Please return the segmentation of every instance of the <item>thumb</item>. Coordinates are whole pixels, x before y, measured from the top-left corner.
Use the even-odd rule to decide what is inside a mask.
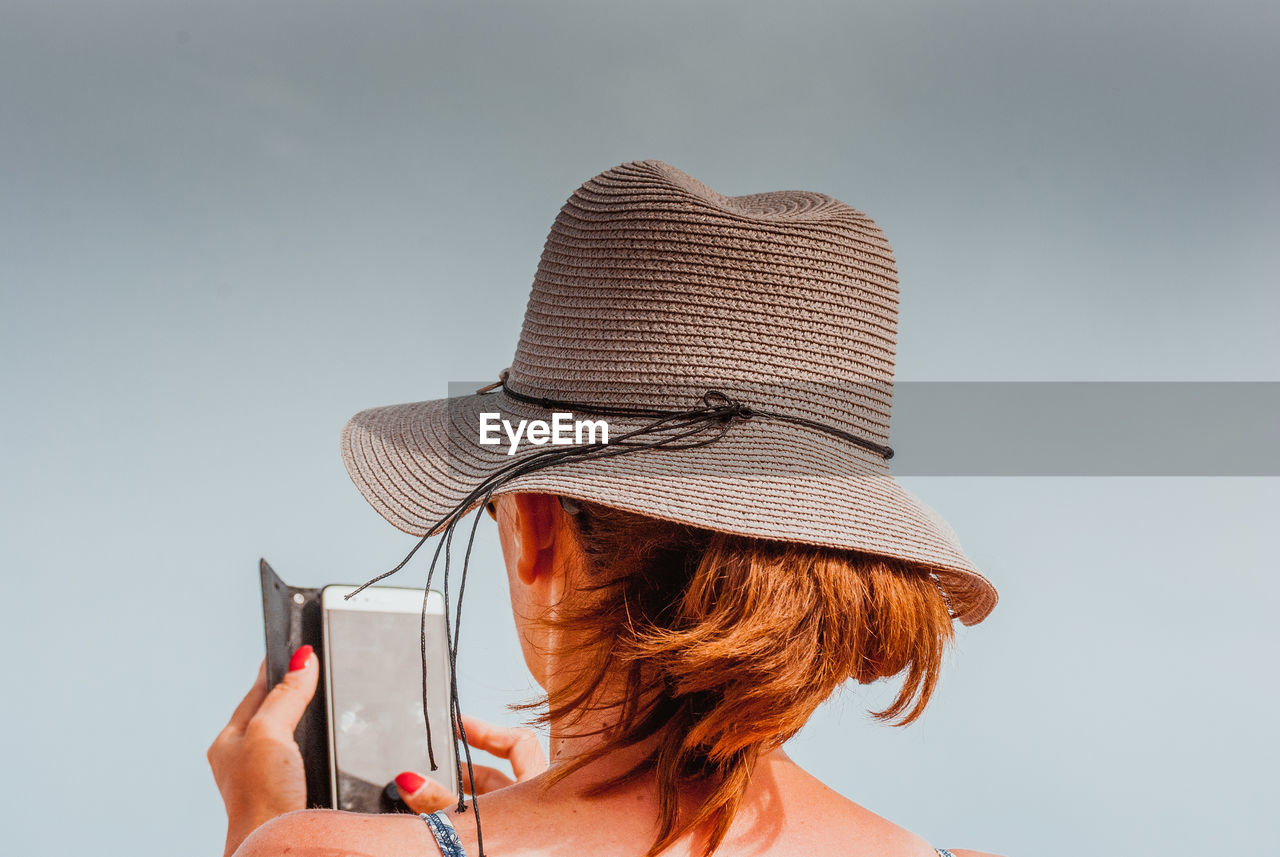
[[[250,722],[250,726],[292,736],[305,710],[315,695],[319,674],[319,662],[311,645],[304,645],[297,650],[291,659],[288,672],[269,692]]]
[[[398,775],[394,780],[403,801],[415,813],[429,813],[446,808],[457,801],[457,795],[449,790],[442,784],[432,779],[423,777],[415,772],[407,771]]]

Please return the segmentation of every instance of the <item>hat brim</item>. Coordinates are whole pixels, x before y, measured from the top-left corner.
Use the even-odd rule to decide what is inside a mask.
[[[967,558],[951,530],[941,518],[893,479],[883,458],[835,437],[801,425],[755,417],[735,422],[718,440],[695,449],[647,449],[600,459],[568,459],[503,483],[494,494],[522,492],[560,494],[658,518],[738,535],[855,550],[916,563],[937,572],[961,576],[969,595],[956,617],[967,625],[981,621],[996,606],[996,590]],[[499,392],[372,408],[356,414],[342,430],[342,457],[352,481],[375,510],[398,529],[419,537],[439,529],[445,517],[484,480],[502,469],[550,447],[522,444],[516,455],[508,455],[508,442],[488,446],[479,444],[480,413],[497,412],[514,424],[520,419],[551,420],[551,411],[514,400]],[[647,421],[608,419],[613,437]]]

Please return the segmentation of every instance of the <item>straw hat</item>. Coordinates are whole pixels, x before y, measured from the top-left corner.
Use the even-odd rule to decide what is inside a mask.
[[[727,197],[659,160],[618,165],[586,182],[568,199],[552,226],[537,270],[519,342],[504,384],[470,395],[362,410],[341,433],[344,462],[355,485],[379,513],[399,529],[420,536],[444,530],[447,520],[484,502],[475,491],[554,493],[732,534],[850,549],[918,563],[965,596],[952,602],[959,619],[969,625],[983,619],[996,604],[996,591],[966,557],[948,524],[891,478],[888,461],[898,293],[896,267],[889,244],[871,218],[835,199],[815,192],[786,191]],[[734,404],[704,425],[705,443],[656,445],[607,456],[577,455],[581,448],[524,442],[514,450],[504,429],[497,444],[481,444],[482,428],[538,420],[552,422],[555,411],[586,420],[606,414],[611,437],[643,436],[658,414],[699,413],[726,400]]]

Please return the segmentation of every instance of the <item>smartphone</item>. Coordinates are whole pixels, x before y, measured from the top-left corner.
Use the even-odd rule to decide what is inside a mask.
[[[322,623],[327,689],[331,806],[353,812],[385,812],[405,809],[396,802],[393,778],[402,771],[415,770],[456,792],[457,768],[449,714],[450,680],[445,633],[445,603],[442,594],[433,590],[428,593],[425,618],[426,646],[427,711],[423,708],[421,635],[423,619],[423,591],[396,587],[369,587],[347,600],[355,586],[329,585],[321,591]],[[438,770],[430,770],[425,718],[430,718],[432,744]]]

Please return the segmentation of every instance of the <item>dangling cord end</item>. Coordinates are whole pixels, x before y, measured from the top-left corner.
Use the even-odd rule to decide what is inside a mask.
[[[477,389],[476,394],[488,393],[505,385],[510,369],[508,368],[503,370],[499,374],[499,379],[494,382]]]
[[[462,772],[462,763],[465,756],[467,778],[474,791],[475,781],[471,750],[461,712],[457,682],[457,657],[460,634],[462,606],[470,559],[483,506],[490,501],[493,491],[488,491],[483,496],[475,514],[463,558],[461,576],[458,588],[455,619],[452,624],[452,635],[449,634],[448,602],[446,598],[445,613],[447,655],[450,663],[450,696],[451,718],[455,732],[456,740],[461,746],[463,753],[458,755],[458,802],[456,811],[460,813],[466,811],[465,788]],[[478,795],[472,794],[471,805],[475,820],[478,857],[485,857],[481,822],[478,804]],[[446,551],[446,581],[450,563]],[[447,538],[451,544],[452,530]]]
[[[456,685],[451,695],[454,716],[457,726],[457,736],[464,749],[466,760],[467,776],[474,789],[474,774],[469,745],[466,738],[466,731],[461,719],[460,710],[457,703],[456,690]],[[478,804],[478,795],[472,793],[471,800],[471,809],[475,818],[477,847],[478,852],[477,857],[486,857],[483,845],[483,836]],[[464,785],[461,780],[461,760],[459,766],[459,787],[458,802],[455,808],[455,812],[464,813],[468,808],[465,798]],[[454,662],[456,667],[456,656]]]
[[[433,532],[429,531],[423,535],[401,562],[391,569],[378,575],[362,584],[351,592],[344,596],[344,600],[349,600],[367,588],[396,573],[405,567],[417,552],[431,536]]]

